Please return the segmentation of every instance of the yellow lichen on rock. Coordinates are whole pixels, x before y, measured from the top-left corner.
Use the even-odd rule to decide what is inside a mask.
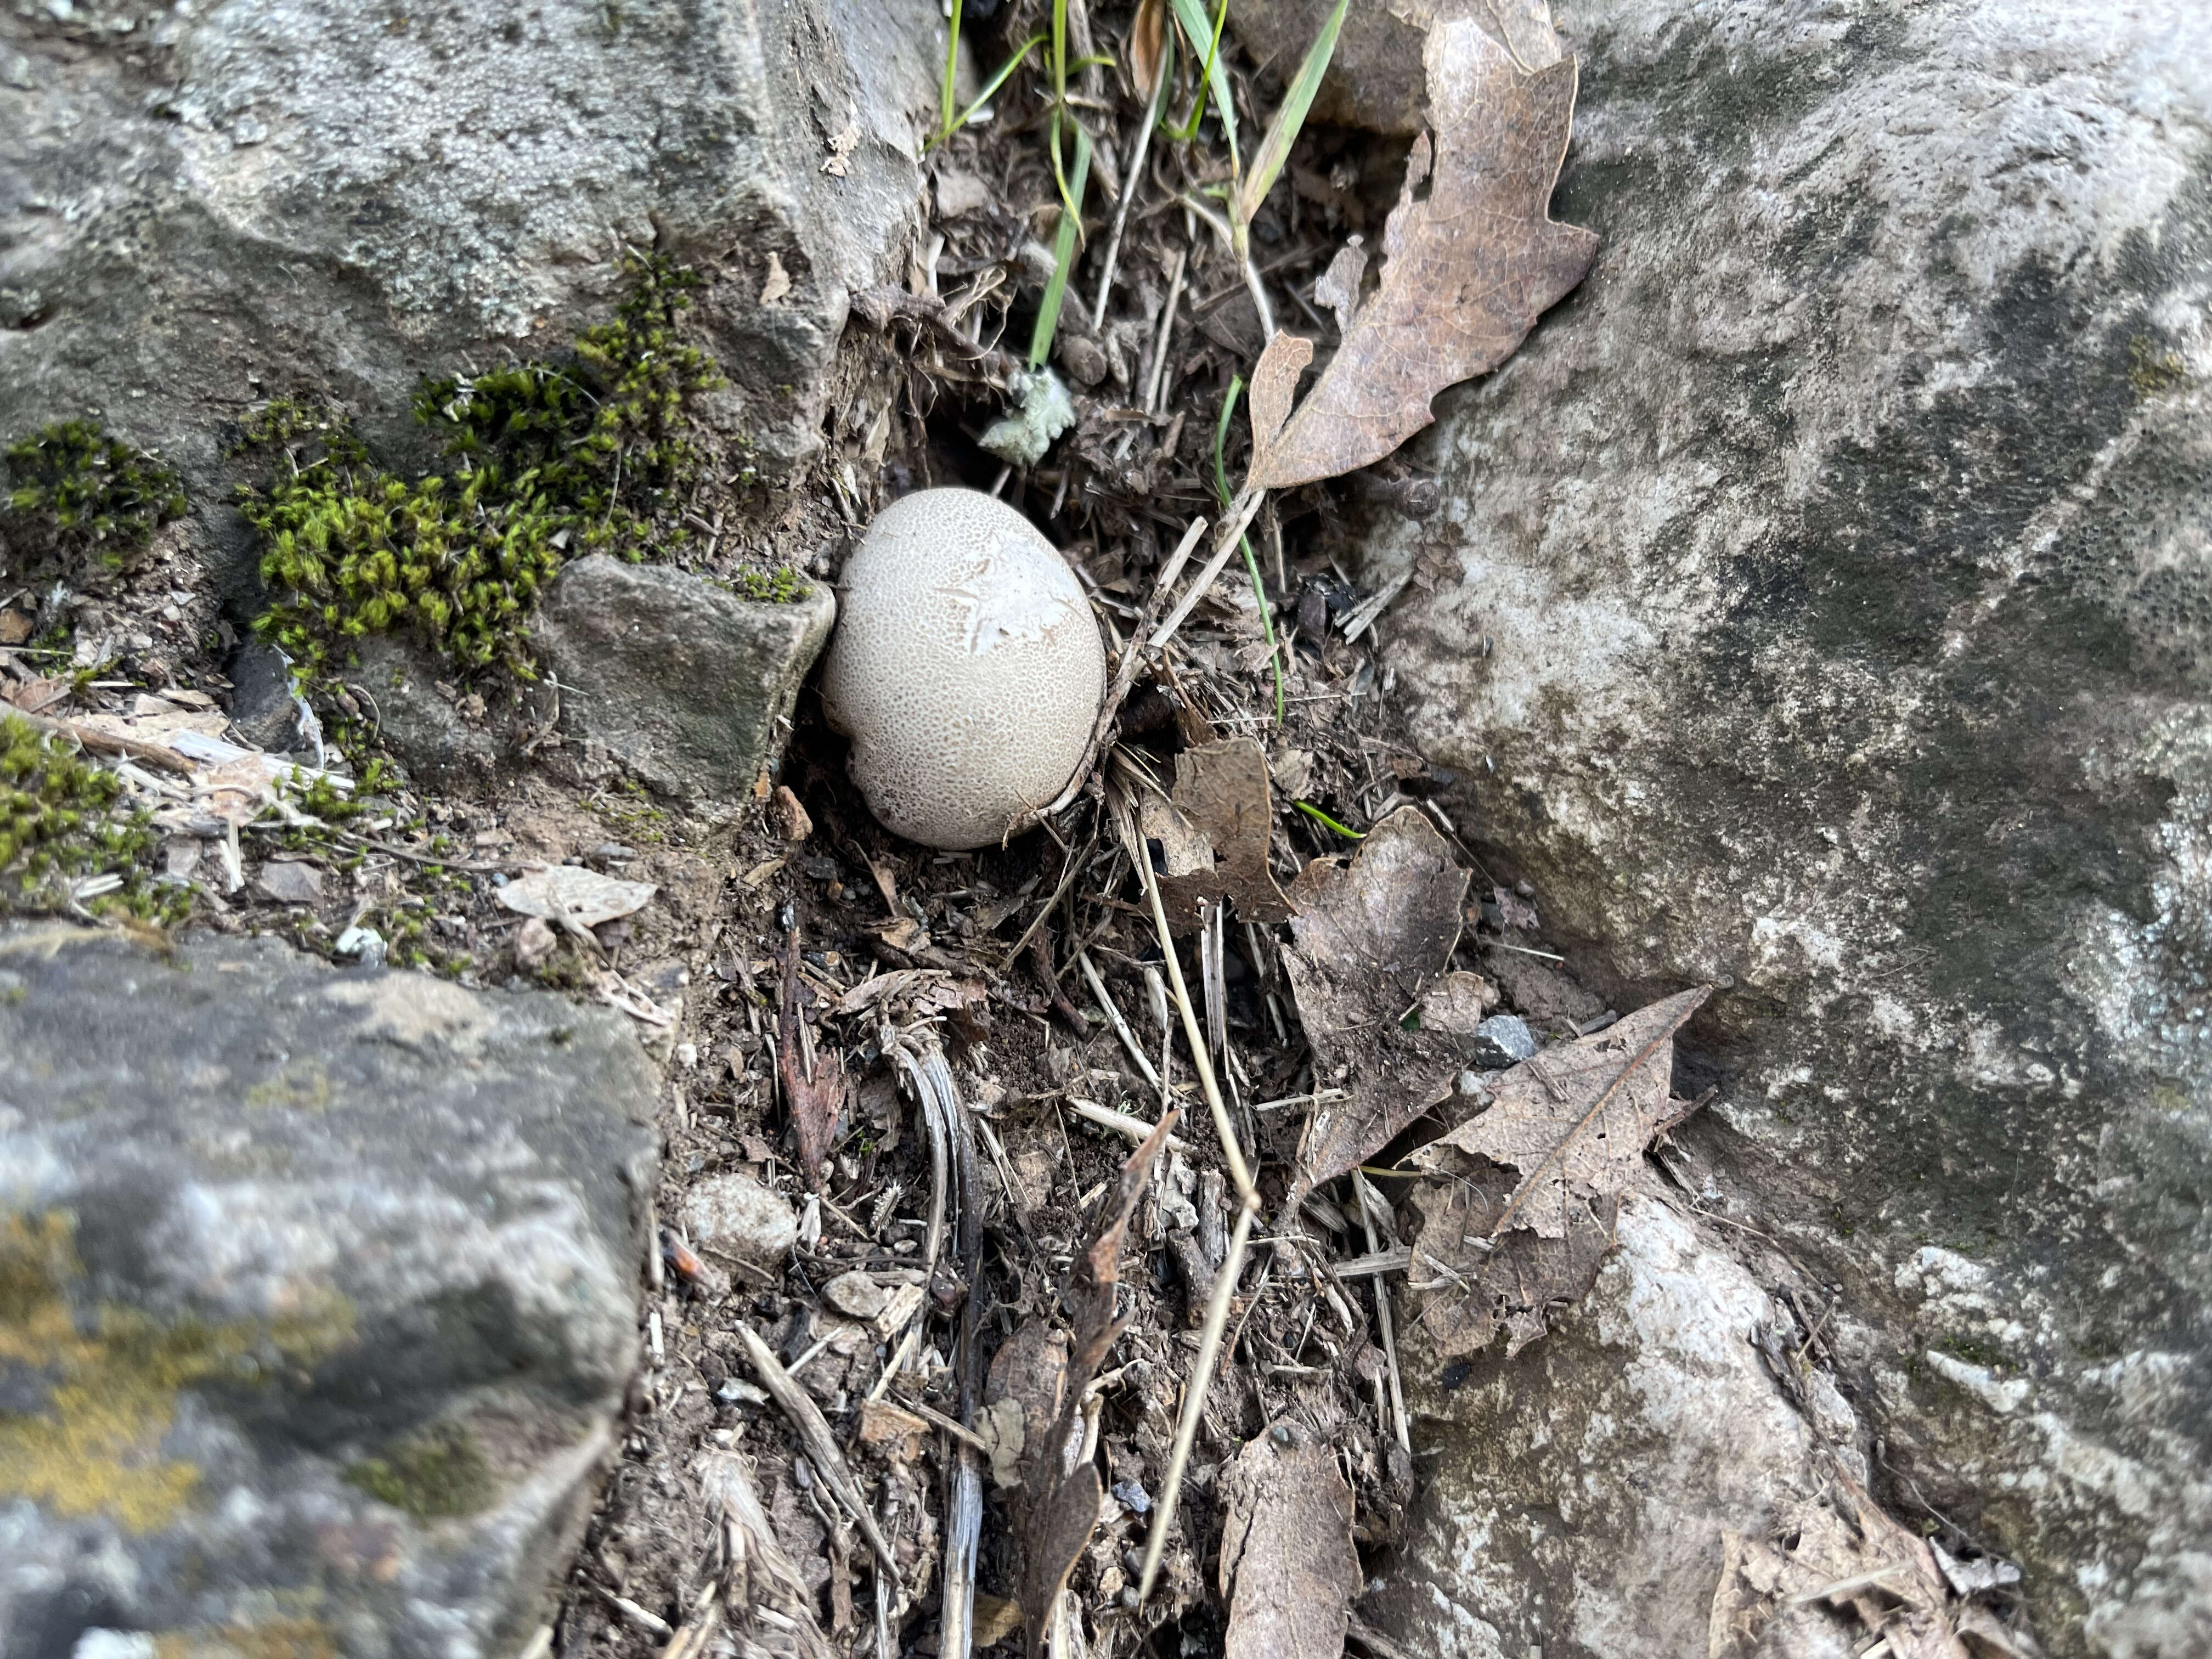
[[[0,1366],[20,1367],[50,1382],[43,1410],[0,1415],[0,1494],[25,1497],[58,1516],[106,1514],[132,1532],[155,1531],[172,1521],[193,1494],[201,1475],[195,1464],[162,1455],[182,1389],[221,1376],[251,1382],[263,1379],[275,1364],[309,1365],[352,1337],[350,1310],[335,1297],[318,1316],[215,1325],[192,1320],[162,1327],[136,1310],[106,1304],[90,1312],[91,1334],[82,1328],[66,1291],[85,1276],[75,1248],[75,1218],[63,1210],[0,1218]]]

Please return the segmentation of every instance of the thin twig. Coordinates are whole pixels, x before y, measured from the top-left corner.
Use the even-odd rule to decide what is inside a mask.
[[[1156,1091],[1164,1086],[1159,1073],[1144,1051],[1085,951],[1078,951],[1076,961],[1120,1042]]]
[[[1145,166],[1152,135],[1164,105],[1170,77],[1166,72],[1164,62],[1131,161],[1123,173],[1124,186],[1104,253],[1101,276],[1092,320],[1093,331],[1103,328],[1111,295],[1125,227],[1132,204],[1146,175]]]
[[[1396,1438],[1402,1449],[1410,1454],[1411,1448],[1388,1287],[1380,1281],[1373,1286],[1379,1328],[1388,1369],[1389,1387]],[[1370,1253],[1380,1254],[1382,1246],[1374,1209],[1375,1198],[1363,1174],[1356,1169],[1352,1172],[1355,1197],[1359,1206]]]
[[[799,1432],[802,1441],[823,1482],[851,1516],[886,1571],[897,1575],[897,1562],[869,1510],[852,1483],[842,1456],[818,1407],[787,1371],[766,1343],[741,1320],[734,1326],[756,1373]]]
[[[1140,1143],[1154,1131],[1157,1126],[1133,1115],[1121,1113],[1091,1102],[1070,1097],[1065,1101],[1068,1108],[1085,1121]],[[1180,1137],[1170,1135],[1166,1144],[1171,1151],[1183,1152],[1188,1151],[1188,1144]]]
[[[1255,1207],[1240,1209],[1226,1259],[1215,1278],[1196,1358],[1193,1367],[1167,1474],[1154,1510],[1139,1587],[1139,1602],[1149,1597],[1164,1553],[1168,1528],[1173,1518],[1191,1450],[1226,1326],[1230,1302],[1242,1268]]]

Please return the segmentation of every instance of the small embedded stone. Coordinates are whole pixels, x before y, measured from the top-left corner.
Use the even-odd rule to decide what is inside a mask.
[[[832,1309],[852,1318],[872,1322],[890,1299],[890,1292],[878,1284],[865,1272],[854,1270],[832,1278],[822,1289],[823,1298]]]
[[[322,897],[322,872],[316,866],[297,861],[270,861],[264,867],[255,884],[269,898],[280,903],[308,904],[319,902]]]
[[[699,1248],[737,1257],[769,1269],[778,1268],[796,1243],[799,1224],[791,1206],[785,1199],[750,1176],[732,1172],[711,1176],[695,1186],[686,1198],[686,1217],[692,1243]]]
[[[1469,1048],[1469,1056],[1479,1067],[1499,1070],[1534,1057],[1539,1048],[1526,1023],[1518,1016],[1500,1013],[1485,1019],[1476,1027]]]

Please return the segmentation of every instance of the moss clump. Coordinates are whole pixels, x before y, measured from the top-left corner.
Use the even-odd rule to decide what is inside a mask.
[[[807,597],[812,592],[810,585],[788,566],[780,566],[771,571],[746,570],[719,584],[742,599],[757,603],[793,604]]]
[[[361,1459],[344,1470],[345,1480],[378,1500],[402,1510],[419,1522],[477,1512],[488,1505],[494,1496],[492,1479],[483,1460],[465,1430],[447,1425],[392,1446],[386,1456]]]
[[[153,455],[109,437],[94,421],[53,422],[3,451],[12,487],[5,498],[4,525],[10,544],[21,542],[34,559],[48,555],[73,573],[100,568],[119,569],[146,546],[160,526],[183,516],[188,504],[179,476]]]
[[[166,925],[181,921],[191,902],[184,890],[156,886],[150,870],[159,838],[146,812],[118,811],[123,784],[112,772],[86,762],[17,715],[0,716],[0,914],[49,912],[70,908],[77,884],[101,876],[118,876],[122,885],[88,900],[84,907],[97,915],[117,913]]]
[[[692,400],[720,382],[708,356],[679,339],[676,324],[696,277],[655,257],[631,262],[634,289],[611,323],[585,331],[568,363],[526,362],[477,376],[426,382],[416,399],[416,415],[439,437],[445,471],[412,480],[376,466],[343,416],[285,402],[271,405],[246,426],[242,449],[282,453],[276,477],[241,495],[241,511],[264,540],[261,574],[276,599],[255,629],[313,676],[362,635],[409,628],[465,673],[496,667],[528,679],[534,675],[524,625],[542,590],[569,558],[599,550],[642,559],[650,546],[682,539],[665,522],[699,474],[700,459],[687,434]]]

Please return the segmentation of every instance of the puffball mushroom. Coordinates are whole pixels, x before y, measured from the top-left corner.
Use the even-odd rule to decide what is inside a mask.
[[[1056,799],[1082,760],[1102,706],[1106,682],[1105,653],[1083,588],[1060,552],[1018,512],[988,495],[946,487],[909,494],[882,511],[848,562],[840,585],[840,613],[820,682],[830,724],[851,740],[848,771],[879,822],[899,836],[942,849],[966,849],[999,842],[1015,817]]]

